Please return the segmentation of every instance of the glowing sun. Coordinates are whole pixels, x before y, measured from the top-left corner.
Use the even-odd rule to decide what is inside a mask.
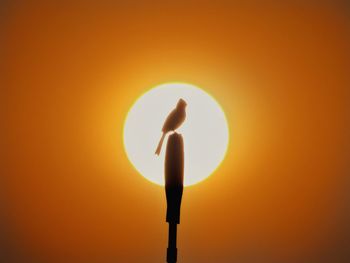
[[[152,182],[160,185],[164,185],[164,159],[167,137],[165,138],[163,147],[160,156],[154,154],[159,140],[161,136],[161,131],[164,122],[169,113],[175,108],[177,103],[180,98],[184,99],[187,103],[186,112],[186,119],[184,124],[176,131],[182,134],[184,139],[185,161],[184,182],[185,186],[196,184],[211,175],[220,164],[224,158],[227,150],[229,138],[228,124],[223,110],[215,99],[203,90],[193,85],[182,83],[167,83],[158,86],[150,90],[141,96],[133,105],[127,115],[124,126],[124,146],[129,160],[140,174]]]

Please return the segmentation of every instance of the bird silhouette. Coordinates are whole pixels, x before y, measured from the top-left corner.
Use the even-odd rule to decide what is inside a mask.
[[[175,109],[170,112],[164,123],[162,130],[162,135],[157,147],[155,154],[158,155],[160,154],[163,142],[165,137],[168,132],[176,130],[184,121],[186,117],[186,113],[185,109],[187,105],[187,104],[183,99],[179,99]]]

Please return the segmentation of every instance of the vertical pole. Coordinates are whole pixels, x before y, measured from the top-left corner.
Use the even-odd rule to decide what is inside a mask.
[[[167,262],[170,263],[176,263],[177,261],[177,249],[176,245],[177,241],[177,224],[175,223],[169,223],[169,235],[167,253]]]
[[[165,185],[167,204],[167,209],[166,220],[169,224],[169,230],[167,254],[167,263],[177,263],[177,249],[176,245],[177,235],[177,226],[180,222],[180,211],[183,189],[184,167],[184,154],[183,139],[181,135],[174,132],[168,139],[165,160]]]

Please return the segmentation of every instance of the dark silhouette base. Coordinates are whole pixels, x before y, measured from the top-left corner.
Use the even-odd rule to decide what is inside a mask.
[[[176,245],[177,237],[177,224],[175,223],[169,223],[169,235],[168,239],[167,258],[167,262],[169,263],[173,263],[177,262],[177,249]]]
[[[184,165],[184,153],[183,140],[182,135],[175,133],[169,136],[167,146],[165,160],[165,186],[167,203],[167,207],[166,220],[169,224],[169,234],[167,254],[167,263],[177,263],[177,250],[176,246],[177,234],[177,226],[180,222],[180,210],[183,191]]]

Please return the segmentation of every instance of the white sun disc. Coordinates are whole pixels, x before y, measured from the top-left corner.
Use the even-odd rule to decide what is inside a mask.
[[[182,126],[176,131],[184,137],[185,161],[184,182],[185,186],[196,184],[211,175],[220,164],[224,158],[227,150],[229,139],[229,133],[227,121],[224,112],[216,100],[206,92],[196,86],[184,83],[167,83],[158,86],[150,90],[138,98],[128,113],[125,120],[123,137],[125,150],[130,161],[139,173],[150,181],[160,185],[164,185],[164,159],[167,137],[164,141],[163,147],[160,156],[155,155],[154,153],[161,135],[163,124],[168,114],[175,108],[177,103],[180,98],[184,99],[187,103],[186,112],[186,119]]]

